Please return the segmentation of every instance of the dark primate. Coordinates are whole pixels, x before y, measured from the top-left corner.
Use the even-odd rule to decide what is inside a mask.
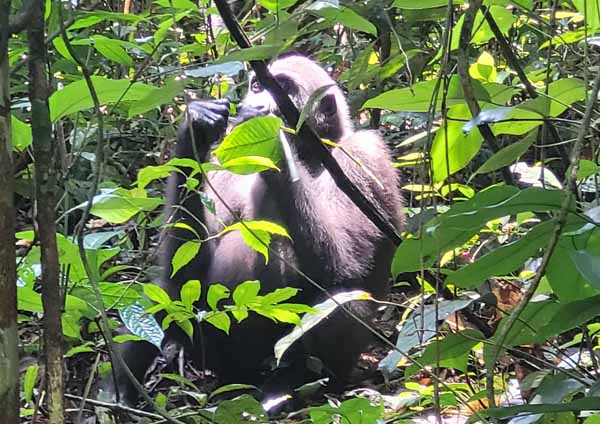
[[[267,220],[280,224],[288,230],[292,240],[274,236],[271,245],[277,254],[271,254],[267,265],[264,257],[246,245],[239,232],[231,232],[203,244],[197,257],[171,278],[171,257],[180,245],[194,236],[189,231],[173,228],[163,230],[162,266],[164,271],[162,285],[172,298],[178,298],[181,285],[192,279],[200,279],[204,297],[210,284],[221,283],[233,290],[240,283],[249,280],[260,280],[262,294],[288,286],[302,289],[292,302],[313,305],[326,299],[323,294],[283,262],[282,258],[334,293],[358,289],[366,290],[379,299],[386,294],[394,246],[337,187],[329,174],[302,140],[289,136],[299,172],[299,181],[292,182],[284,165],[282,172],[270,171],[244,176],[223,172],[212,172],[208,176],[212,186],[242,220]],[[300,110],[311,96],[320,87],[331,86],[307,120],[320,136],[338,143],[345,149],[334,148],[332,153],[350,180],[399,228],[402,222],[401,201],[397,178],[389,153],[382,139],[374,132],[353,130],[345,96],[323,69],[306,57],[294,55],[278,59],[269,67],[272,73]],[[274,373],[269,372],[274,343],[288,331],[288,327],[252,313],[242,324],[233,325],[229,336],[207,324],[195,333],[194,345],[188,347],[198,365],[215,371],[223,382],[262,384],[265,390],[302,383],[282,374],[279,382],[273,382]],[[284,361],[292,368],[309,355],[320,359],[328,375],[336,382],[343,383],[359,355],[371,339],[367,329],[339,311],[306,334]],[[188,121],[182,124],[177,138],[176,156],[208,161],[211,148],[222,138],[228,125],[229,109],[227,100],[194,101],[188,105]],[[184,222],[195,228],[201,235],[216,234],[222,229],[221,221],[229,225],[235,219],[205,182],[202,189],[215,200],[216,216],[204,207],[198,195],[188,195],[182,200],[184,177],[175,172],[169,179],[167,216],[174,222]],[[247,117],[258,114],[279,113],[270,95],[257,81],[251,81],[250,91],[240,106],[240,115]],[[157,352],[151,344],[138,342],[123,346],[122,354],[136,376],[141,379]],[[123,372],[116,368],[117,383],[126,400],[134,400],[136,395]],[[368,322],[373,308],[370,302],[354,302],[349,305],[353,312]]]

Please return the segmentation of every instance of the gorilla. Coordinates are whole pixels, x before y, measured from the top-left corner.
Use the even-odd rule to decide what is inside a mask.
[[[314,305],[328,298],[303,276],[318,282],[333,294],[358,289],[367,291],[377,298],[383,298],[387,292],[394,245],[336,185],[309,145],[292,134],[289,138],[298,173],[293,179],[287,166],[281,165],[281,172],[271,170],[249,175],[239,175],[222,171],[209,172],[200,189],[214,200],[214,214],[203,202],[200,194],[183,189],[186,177],[176,172],[170,176],[166,193],[168,203],[167,214],[171,222],[182,222],[194,228],[202,237],[217,234],[223,227],[239,220],[266,220],[284,226],[291,238],[273,236],[269,261],[246,244],[237,230],[203,243],[198,255],[171,277],[171,258],[179,246],[194,237],[193,232],[170,226],[162,230],[161,262],[163,273],[161,284],[172,298],[178,298],[181,286],[189,280],[201,280],[202,296],[198,308],[206,309],[206,294],[211,284],[221,283],[232,290],[243,281],[260,280],[262,295],[287,286],[301,289],[291,302]],[[233,324],[228,335],[210,325],[199,325],[192,341],[175,330],[168,332],[168,339],[177,339],[200,367],[213,370],[223,383],[255,383],[269,394],[307,382],[306,358],[318,358],[333,387],[342,387],[359,356],[371,340],[370,332],[340,309],[306,333],[284,357],[283,364],[275,371],[272,366],[274,344],[291,328],[253,313],[239,324]],[[277,59],[269,67],[270,71],[300,111],[317,89],[326,91],[306,120],[320,137],[337,143],[331,152],[343,171],[372,203],[400,229],[403,221],[401,196],[398,179],[386,144],[374,131],[354,131],[345,95],[325,71],[313,61],[301,55],[291,55]],[[229,123],[229,101],[222,99],[189,102],[186,118],[179,129],[174,156],[181,158],[194,158],[201,162],[215,161],[210,152],[225,134]],[[270,94],[252,77],[249,89],[238,110],[242,120],[255,116],[280,113]],[[119,346],[124,360],[140,381],[158,352],[149,342],[129,342]],[[113,373],[124,401],[134,401],[137,395],[124,371],[116,367]],[[372,302],[354,301],[347,304],[351,312],[369,323],[374,311]]]

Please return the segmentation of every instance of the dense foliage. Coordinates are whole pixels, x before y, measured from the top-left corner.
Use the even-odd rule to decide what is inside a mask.
[[[337,306],[332,300],[316,306],[286,302],[297,292],[291,288],[263,294],[258,281],[243,282],[233,292],[214,284],[208,293],[209,311],[198,311],[194,305],[203,289],[201,280],[188,281],[177,300],[150,282],[158,280],[155,255],[164,218],[161,214],[165,178],[172,172],[184,172],[189,192],[196,192],[201,175],[208,170],[246,174],[276,168],[281,158],[277,140],[283,121],[274,117],[256,118],[234,129],[215,152],[219,163],[201,164],[191,160],[168,158],[188,99],[226,97],[236,103],[247,91],[248,60],[268,60],[293,49],[312,56],[328,69],[347,93],[357,127],[379,128],[393,151],[406,199],[407,223],[391,269],[394,286],[388,302],[382,302],[378,331],[395,345],[382,342],[369,355],[379,372],[348,396],[310,407],[292,419],[282,414],[281,420],[347,424],[454,418],[488,421],[499,417],[521,422],[600,422],[600,387],[598,355],[600,344],[600,151],[598,94],[600,6],[593,0],[487,0],[481,1],[423,0],[308,1],[286,0],[247,1],[238,16],[255,46],[241,51],[234,43],[209,0],[94,1],[78,4],[46,0],[45,17],[53,167],[58,177],[53,180],[61,286],[66,390],[76,412],[66,414],[74,420],[84,398],[95,398],[91,383],[110,372],[109,345],[99,328],[125,324],[134,334],[116,336],[113,341],[146,340],[160,347],[165,328],[175,324],[191,337],[194,320],[204,320],[226,332],[234,322],[256,313],[282,323],[314,325]],[[38,228],[46,223],[33,221],[36,205],[32,121],[27,62],[32,58],[24,23],[8,40],[10,113],[17,222],[17,289],[21,366],[21,418],[30,423],[45,415],[40,327],[43,310],[40,280],[42,273]],[[269,420],[261,404],[246,393],[222,402],[223,394],[248,388],[241,385],[212,388],[210,379],[192,367],[159,364],[147,388],[157,407],[186,422],[232,423]],[[239,230],[247,243],[269,259],[266,246],[274,236],[288,237],[286,229],[264,220],[228,225],[212,237]],[[198,236],[180,247],[172,259],[174,274],[197,255],[205,240]],[[111,423],[106,406],[116,414],[125,412],[117,406],[90,402],[85,412]],[[16,22],[28,10],[28,2],[13,1],[8,13]],[[302,334],[296,330],[274,347],[277,358]],[[340,303],[358,299],[371,301],[367,293],[351,292],[337,298]],[[163,422],[151,407],[143,420]],[[158,323],[149,313],[166,310],[166,318]],[[203,194],[208,209],[214,200]]]

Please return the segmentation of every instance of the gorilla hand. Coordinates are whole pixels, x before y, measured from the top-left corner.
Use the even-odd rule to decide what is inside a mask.
[[[192,143],[195,143],[199,160],[203,161],[205,160],[211,145],[224,135],[227,125],[229,117],[229,100],[225,99],[214,100],[194,101],[188,104],[186,117],[178,132],[178,142],[176,152],[176,157],[181,157],[194,158],[195,154]]]

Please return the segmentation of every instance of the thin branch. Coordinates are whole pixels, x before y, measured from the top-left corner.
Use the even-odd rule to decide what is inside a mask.
[[[585,113],[580,126],[577,139],[574,144],[571,154],[569,167],[567,171],[565,184],[563,189],[565,196],[561,206],[553,232],[546,248],[540,265],[533,280],[519,303],[497,331],[497,335],[488,366],[486,381],[488,399],[490,407],[495,407],[493,369],[495,363],[510,331],[533,296],[536,291],[543,276],[558,242],[561,234],[566,224],[568,211],[576,198],[577,188],[576,184],[579,167],[579,160],[585,141],[592,117],[596,100],[600,89],[600,73],[597,73],[593,83],[593,87],[586,105]]]
[[[298,133],[302,141],[311,145],[315,153],[332,177],[338,188],[347,195],[350,199],[380,231],[397,245],[401,244],[401,239],[390,218],[377,209],[355,185],[350,181],[332,155],[328,148],[321,142],[319,137],[311,127],[305,122],[301,127]],[[250,64],[255,72],[258,80],[271,94],[286,122],[291,128],[296,128],[300,114],[298,110],[285,92],[273,77],[264,61],[252,60]],[[246,49],[251,47],[251,43],[233,14],[226,0],[214,0],[223,21],[240,48]]]
[[[16,34],[25,30],[30,25],[31,21],[34,17],[34,1],[24,2],[23,6],[23,10],[15,16],[10,19],[8,26],[8,31],[9,35]]]
[[[469,6],[464,14],[464,19],[459,41],[457,69],[466,102],[473,118],[477,117],[481,111],[479,104],[475,96],[473,87],[469,73],[469,61],[468,52],[476,13],[481,7],[482,0],[469,0]],[[477,126],[482,136],[491,149],[495,152],[499,151],[499,145],[495,136],[487,123],[483,123]],[[514,179],[509,169],[505,166],[501,171],[505,183],[511,185],[515,185]]]

